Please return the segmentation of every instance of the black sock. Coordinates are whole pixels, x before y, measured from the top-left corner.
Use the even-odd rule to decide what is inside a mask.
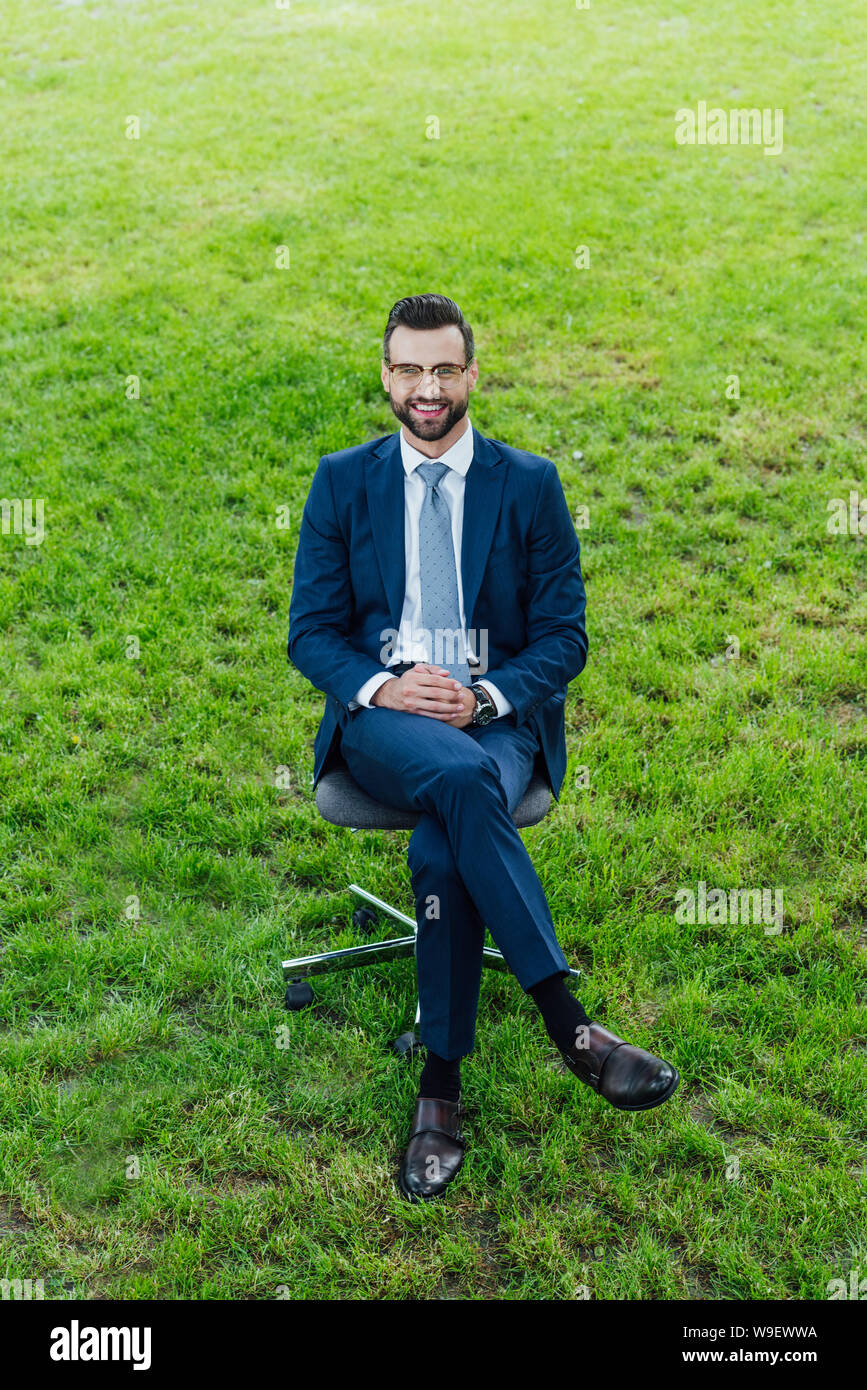
[[[559,973],[548,977],[526,991],[533,999],[541,1011],[545,1027],[551,1039],[562,1052],[568,1050],[575,1041],[576,1029],[581,1025],[591,1022],[582,1005],[572,994],[566,985],[564,976]]]
[[[455,1102],[459,1100],[461,1087],[460,1074],[460,1059],[446,1060],[427,1049],[426,1054],[426,1061],[420,1077],[419,1096],[434,1098]]]

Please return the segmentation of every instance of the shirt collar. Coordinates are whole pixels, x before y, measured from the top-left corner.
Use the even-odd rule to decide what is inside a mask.
[[[424,455],[408,442],[401,427],[399,434],[401,457],[406,476],[409,476],[420,463],[441,462],[461,475],[465,477],[473,457],[473,429],[467,414],[467,423],[464,433],[448,450],[437,459],[433,460]]]

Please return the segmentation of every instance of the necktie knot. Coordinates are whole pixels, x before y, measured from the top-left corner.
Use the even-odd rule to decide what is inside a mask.
[[[448,465],[441,462],[428,462],[430,463],[419,464],[416,471],[421,475],[424,482],[429,489],[439,483],[443,476],[448,470]]]

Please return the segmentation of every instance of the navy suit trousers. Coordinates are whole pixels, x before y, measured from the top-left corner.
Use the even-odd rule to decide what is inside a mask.
[[[483,726],[460,729],[424,715],[374,706],[355,710],[341,732],[341,753],[352,775],[362,788],[383,803],[424,813],[410,837],[408,856],[418,927],[416,955],[420,1012],[419,1037],[427,1048],[447,1060],[465,1056],[473,1050],[486,925],[514,975],[525,990],[554,973],[566,974],[570,968],[559,944],[544,891],[511,814],[524,795],[532,773],[539,740],[527,722],[518,728],[514,712]]]

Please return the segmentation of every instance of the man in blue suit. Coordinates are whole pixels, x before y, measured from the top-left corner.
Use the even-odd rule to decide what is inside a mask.
[[[426,293],[397,301],[384,333],[381,381],[402,429],[393,434],[325,456],[319,461],[302,516],[290,610],[289,659],[327,699],[314,747],[314,785],[338,750],[356,781],[377,800],[423,813],[409,841],[408,858],[416,906],[420,1037],[427,1051],[410,1136],[400,1169],[400,1187],[410,1201],[439,1196],[463,1164],[460,1060],[473,1050],[486,924],[519,983],[539,1007],[546,1029],[572,1072],[615,1107],[635,1111],[659,1105],[673,1094],[680,1080],[674,1067],[592,1021],[564,983],[569,971],[537,873],[512,818],[539,758],[556,799],[566,771],[564,704],[568,685],[584,668],[588,649],[579,544],[554,463],[477,433],[466,411],[478,378],[472,330],[453,300]]]

